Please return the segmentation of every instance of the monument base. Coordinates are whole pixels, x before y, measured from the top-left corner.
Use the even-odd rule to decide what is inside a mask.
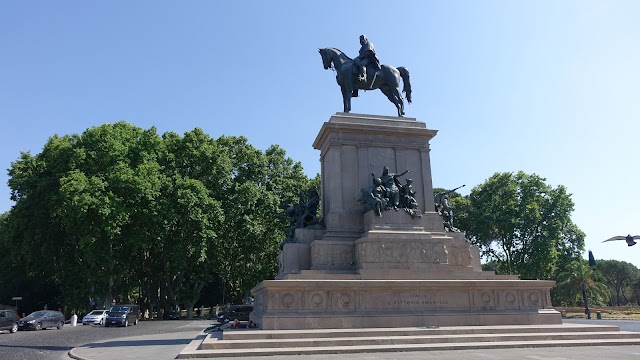
[[[441,326],[561,324],[561,314],[551,308],[550,291],[555,281],[520,280],[515,276],[482,271],[479,250],[465,239],[462,233],[445,231],[442,217],[435,212],[429,153],[429,141],[438,133],[415,119],[338,113],[322,126],[313,146],[321,151],[322,173],[322,226],[314,228],[298,228],[283,246],[277,280],[263,281],[251,290],[256,302],[250,318],[263,329],[305,329],[386,328]],[[363,212],[363,198],[376,182],[385,184],[379,176],[390,176],[394,173],[394,183],[409,191],[419,210],[389,209],[376,216],[374,211]]]
[[[549,324],[558,324],[562,323],[560,313],[550,308],[549,289],[554,285],[554,281],[522,280],[273,280],[262,282],[251,291],[255,297],[254,309],[250,318],[263,329],[274,329],[368,328],[383,327],[430,326],[491,325]]]

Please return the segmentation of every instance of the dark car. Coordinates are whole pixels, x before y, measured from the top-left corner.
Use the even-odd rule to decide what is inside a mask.
[[[253,310],[253,305],[233,305],[228,308],[218,315],[218,322],[223,323],[233,320],[237,319],[240,321],[248,321],[250,314]]]
[[[137,325],[139,318],[139,305],[116,305],[112,306],[104,323],[105,327],[114,326],[122,326],[126,327],[130,325],[130,324]]]
[[[23,318],[19,319],[18,324],[18,330],[40,330],[52,327],[56,327],[57,329],[61,329],[64,325],[65,320],[64,316],[61,312],[57,311],[47,310],[39,310],[41,311],[36,311]]]
[[[180,320],[180,313],[175,311],[169,311],[164,313],[163,318],[165,320]]]
[[[18,331],[18,325],[19,317],[16,310],[0,310],[0,331],[4,330],[8,330],[10,333],[14,333]]]

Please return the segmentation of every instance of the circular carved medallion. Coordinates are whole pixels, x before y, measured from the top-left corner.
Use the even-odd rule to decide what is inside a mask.
[[[282,298],[282,302],[285,307],[291,307],[294,302],[294,297],[292,294],[288,293],[289,294],[285,294]]]
[[[540,299],[538,294],[536,293],[532,293],[530,294],[529,295],[529,300],[531,304],[535,305],[539,303]]]
[[[345,293],[340,296],[340,302],[342,306],[349,306],[352,300],[351,294]]]
[[[315,306],[317,307],[323,304],[323,296],[320,294],[314,294],[311,299],[311,303]]]
[[[508,293],[505,298],[506,302],[510,304],[512,304],[516,301],[516,297],[511,293]]]
[[[487,304],[491,302],[491,296],[487,293],[483,293],[481,296],[481,301],[485,304]]]

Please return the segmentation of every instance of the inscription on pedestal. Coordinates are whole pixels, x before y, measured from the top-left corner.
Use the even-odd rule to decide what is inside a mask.
[[[449,303],[447,299],[434,299],[434,294],[418,293],[402,294],[399,299],[394,300],[390,300],[386,305],[393,306],[402,306],[409,305],[407,306],[416,305],[448,305]]]

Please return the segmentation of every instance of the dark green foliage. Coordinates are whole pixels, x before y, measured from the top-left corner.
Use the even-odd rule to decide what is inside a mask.
[[[598,270],[590,267],[587,261],[583,259],[576,259],[568,263],[563,265],[556,278],[557,284],[552,290],[552,300],[554,305],[559,306],[584,306],[583,285],[586,292],[589,304],[593,306],[604,306],[611,295],[606,284],[601,281],[602,276]]]
[[[0,270],[0,302],[19,293],[32,284],[45,284],[46,294],[31,291],[30,297],[47,296],[42,301],[50,306],[84,310],[91,300],[98,300],[98,306],[107,305],[113,299],[122,302],[137,302],[144,306],[194,306],[204,285],[221,282],[230,302],[238,301],[261,280],[273,278],[277,270],[276,256],[286,222],[282,215],[281,202],[292,202],[299,191],[317,185],[303,174],[301,165],[286,157],[285,151],[274,145],[264,152],[254,148],[242,137],[223,137],[215,140],[197,128],[181,136],[172,132],[159,136],[154,128],[144,130],[123,122],[87,129],[84,134],[50,138],[39,155],[23,154],[9,169],[11,196],[16,205],[0,218],[0,252],[10,265]]]
[[[482,266],[483,270],[494,271],[499,274],[515,274],[525,279],[551,279],[556,281],[556,286],[551,290],[552,303],[557,306],[585,306],[582,288],[584,284],[589,303],[593,305],[619,305],[636,304],[640,302],[640,270],[631,264],[613,260],[597,260],[595,267],[583,259],[585,234],[571,221],[570,215],[573,210],[573,202],[563,186],[553,188],[545,183],[545,179],[538,176],[519,173],[496,173],[484,183],[473,188],[469,197],[454,192],[449,195],[454,212],[456,226],[465,231],[467,238],[480,247],[485,262]],[[440,188],[434,188],[434,194],[445,191]]]
[[[597,268],[605,279],[609,287],[612,297],[611,295],[610,305],[615,306],[621,306],[631,303],[634,296],[633,286],[640,280],[640,270],[630,263],[622,261],[612,260],[598,260],[597,264]]]
[[[571,223],[570,215],[573,210],[573,202],[563,186],[553,188],[545,183],[545,179],[539,176],[519,173],[496,173],[484,183],[473,188],[468,197],[452,197],[451,202],[455,215],[455,226],[466,231],[467,237],[475,244],[479,246],[485,260],[493,262],[494,267],[500,274],[516,274],[525,279],[550,279],[555,275],[561,259],[566,256],[575,254],[574,250],[583,248],[584,234]]]

